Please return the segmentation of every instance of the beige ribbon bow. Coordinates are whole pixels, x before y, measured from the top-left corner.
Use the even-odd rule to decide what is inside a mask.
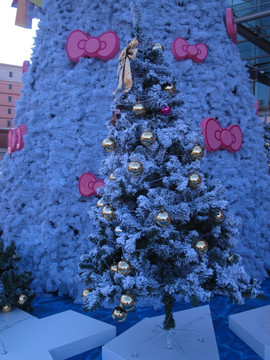
[[[135,60],[136,58],[137,50],[139,50],[134,47],[138,46],[138,40],[135,38],[130,42],[128,46],[123,49],[120,54],[118,59],[119,63],[117,73],[120,72],[119,78],[119,82],[117,88],[113,91],[113,95],[115,95],[117,91],[121,89],[122,88],[123,80],[125,87],[124,92],[127,93],[132,87],[132,77],[130,65],[130,60]]]

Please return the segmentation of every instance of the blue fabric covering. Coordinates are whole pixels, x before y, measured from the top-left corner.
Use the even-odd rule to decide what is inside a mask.
[[[210,303],[211,312],[220,356],[220,360],[261,360],[261,358],[228,329],[228,319],[229,315],[263,306],[270,304],[270,277],[263,282],[262,290],[265,292],[265,297],[261,299],[251,300],[247,301],[245,305],[236,305],[231,303],[228,297],[215,297]],[[73,300],[67,297],[51,296],[49,297],[36,298],[33,302],[34,311],[33,315],[40,318],[55,314],[69,309],[88,315],[92,317],[116,326],[118,335],[125,331],[139,321],[146,317],[158,316],[164,313],[163,311],[155,311],[151,308],[137,308],[134,313],[129,313],[127,320],[122,323],[117,323],[112,319],[110,310],[102,308],[93,313],[84,313],[81,306],[73,303]],[[102,360],[101,347],[68,359],[69,360]],[[190,308],[185,304],[176,304],[173,311],[179,311]]]

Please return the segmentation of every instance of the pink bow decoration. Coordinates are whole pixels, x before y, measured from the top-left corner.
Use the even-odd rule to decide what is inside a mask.
[[[194,62],[199,63],[204,61],[208,54],[208,50],[206,45],[202,43],[200,43],[196,45],[189,45],[187,41],[181,37],[177,37],[174,41],[171,48],[175,59],[179,60],[188,59],[192,59]]]
[[[103,180],[98,180],[94,174],[90,173],[83,173],[80,178],[79,181],[79,190],[82,196],[86,196],[97,195],[97,189],[105,185]]]
[[[234,24],[234,19],[233,12],[231,8],[226,8],[226,25],[228,37],[230,37],[235,45],[236,43],[237,45],[237,27],[235,23]]]
[[[202,133],[204,137],[204,141],[205,147],[209,152],[215,151],[219,149],[225,149],[230,152],[234,152],[238,151],[241,147],[242,143],[242,131],[238,125],[232,125],[228,127],[223,129],[215,119],[211,118],[204,118],[201,122]]]
[[[30,65],[30,62],[26,60],[23,62],[22,72],[23,74],[26,73]]]
[[[99,58],[105,61],[114,58],[119,50],[120,46],[120,40],[118,36],[115,32],[111,31],[107,31],[98,37],[90,37],[81,30],[73,30],[69,35],[66,44],[66,49],[68,57],[74,62],[78,62],[81,57],[90,57]]]
[[[27,126],[25,125],[20,125],[15,129],[9,129],[8,134],[8,152],[11,157],[12,152],[14,152],[20,150],[24,147],[23,135],[27,133]]]
[[[255,111],[257,116],[258,113],[259,107],[259,102],[257,98],[256,101],[254,105]]]

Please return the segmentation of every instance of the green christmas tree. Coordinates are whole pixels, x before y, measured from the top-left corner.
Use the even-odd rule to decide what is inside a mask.
[[[127,88],[117,96],[114,105],[119,117],[108,123],[109,135],[103,142],[103,148],[109,152],[101,171],[107,177],[102,196],[96,207],[90,210],[90,217],[95,220],[97,230],[90,235],[90,239],[95,246],[83,256],[80,264],[81,270],[81,278],[88,287],[83,293],[86,308],[92,310],[101,304],[111,303],[117,305],[113,311],[113,317],[118,321],[123,321],[127,316],[127,312],[134,309],[136,301],[160,302],[164,304],[166,314],[163,329],[168,330],[175,327],[172,313],[174,301],[184,301],[196,304],[210,300],[214,295],[221,294],[229,295],[232,300],[241,303],[246,296],[255,296],[257,292],[257,285],[244,270],[237,256],[233,252],[237,223],[236,218],[230,213],[229,204],[225,199],[224,193],[225,189],[219,184],[214,174],[207,174],[204,170],[202,137],[200,128],[187,119],[182,110],[183,104],[180,82],[177,84],[164,57],[162,45],[157,43],[152,46],[150,40],[141,36],[138,28],[135,35],[138,40],[138,52],[135,48],[137,40],[132,40],[122,55],[131,59],[133,85],[131,89]],[[123,69],[127,71],[125,62]]]
[[[0,232],[0,307],[3,312],[9,312],[14,307],[18,307],[24,310],[28,311],[32,311],[31,303],[35,295],[31,290],[30,286],[33,280],[30,272],[26,271],[19,271],[17,264],[20,259],[16,251],[16,248],[14,242],[12,242],[5,247]]]

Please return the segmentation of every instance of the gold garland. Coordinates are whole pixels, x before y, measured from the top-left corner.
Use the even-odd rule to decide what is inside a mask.
[[[136,58],[137,50],[136,46],[138,46],[138,41],[135,37],[128,45],[128,46],[123,49],[120,54],[118,59],[119,63],[118,69],[117,72],[118,73],[120,72],[119,78],[119,82],[117,88],[113,91],[113,95],[115,95],[117,91],[121,89],[122,87],[123,81],[125,87],[124,92],[127,93],[132,87],[132,76],[130,64],[130,60],[135,60]]]

